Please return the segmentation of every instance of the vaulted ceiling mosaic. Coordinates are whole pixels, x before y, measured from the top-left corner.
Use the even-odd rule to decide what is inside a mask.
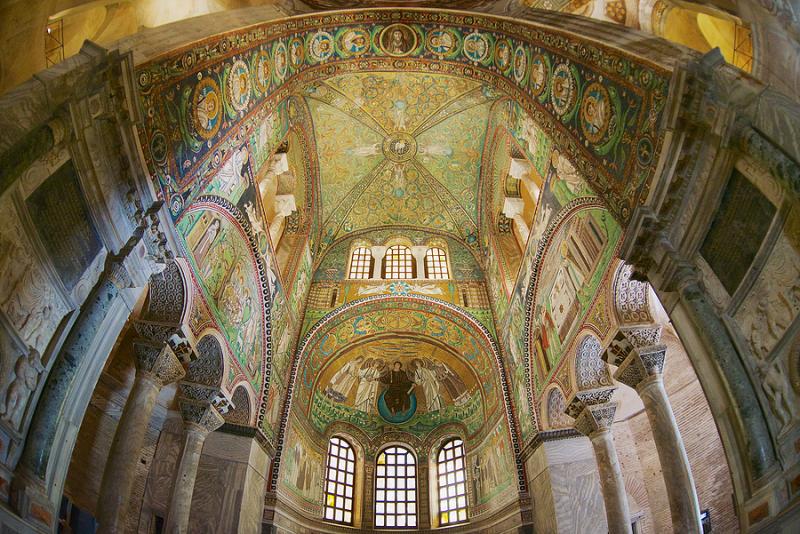
[[[419,227],[444,231],[469,244],[477,243],[477,194],[481,153],[491,105],[500,95],[477,81],[452,76],[410,72],[374,72],[342,75],[307,86],[302,90],[312,114],[319,159],[323,222],[323,247],[353,232],[373,227],[392,226]]]

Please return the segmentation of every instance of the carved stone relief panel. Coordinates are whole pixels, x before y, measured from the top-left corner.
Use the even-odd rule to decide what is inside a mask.
[[[567,406],[565,397],[559,388],[555,387],[550,390],[547,399],[547,411],[548,425],[551,429],[572,427],[574,423],[573,419],[566,414],[565,411]]]
[[[620,266],[616,277],[614,291],[615,304],[618,318],[621,324],[634,324],[649,323],[654,321],[650,312],[649,295],[649,283],[631,280],[633,266],[626,264]]]
[[[0,203],[0,308],[25,344],[43,354],[60,321],[68,311],[68,305],[33,252],[32,244],[24,232],[20,219],[10,197],[6,196]]]
[[[575,369],[578,389],[592,389],[604,386],[612,386],[612,381],[606,364],[601,358],[602,348],[598,339],[592,335],[586,335],[578,345],[575,363]]]
[[[758,359],[765,359],[781,339],[800,311],[800,254],[786,233],[782,233],[778,238],[762,271],[734,316],[751,351]]]

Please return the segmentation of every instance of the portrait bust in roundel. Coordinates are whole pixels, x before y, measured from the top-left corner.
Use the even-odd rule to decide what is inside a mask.
[[[417,40],[416,34],[410,27],[403,24],[392,24],[384,29],[380,36],[380,43],[383,51],[392,56],[404,56],[409,54],[416,48]]]

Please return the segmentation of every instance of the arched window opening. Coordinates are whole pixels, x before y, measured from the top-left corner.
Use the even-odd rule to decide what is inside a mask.
[[[449,272],[447,262],[447,258],[444,250],[437,247],[432,247],[427,250],[425,257],[425,270],[426,278],[431,279],[449,279]]]
[[[379,528],[413,528],[417,527],[416,504],[416,460],[412,453],[407,449],[401,446],[391,446],[381,452],[377,459],[375,505],[375,526]]]
[[[464,445],[461,439],[456,438],[449,441],[443,445],[439,451],[437,462],[438,486],[439,520],[440,525],[448,525],[467,521],[466,473]]]
[[[349,273],[349,278],[354,279],[368,279],[371,277],[373,262],[373,258],[370,249],[366,247],[358,247],[352,251]]]
[[[350,525],[353,521],[353,511],[355,464],[355,458],[352,446],[346,440],[336,437],[331,437],[329,444],[327,458],[324,517],[327,520]]]
[[[408,247],[399,245],[389,247],[384,258],[383,278],[390,279],[410,279],[415,277],[415,267],[413,255]]]

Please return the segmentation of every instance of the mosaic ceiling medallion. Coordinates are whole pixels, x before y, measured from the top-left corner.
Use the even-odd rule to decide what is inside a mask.
[[[413,136],[404,132],[395,132],[386,137],[383,142],[383,152],[386,158],[393,162],[399,163],[411,160],[417,154],[417,143]]]

